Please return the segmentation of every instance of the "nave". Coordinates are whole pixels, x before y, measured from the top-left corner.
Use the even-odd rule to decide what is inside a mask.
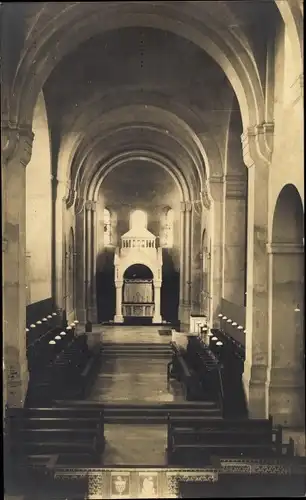
[[[305,455],[304,131],[303,2],[299,0],[126,1],[122,2],[0,2],[1,60],[1,152],[3,309],[3,410],[5,494],[40,500],[199,496],[264,494],[301,492]]]

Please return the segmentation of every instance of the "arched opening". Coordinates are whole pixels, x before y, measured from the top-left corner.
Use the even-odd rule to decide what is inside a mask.
[[[167,207],[164,211],[163,215],[161,237],[161,246],[165,248],[171,248],[173,247],[174,235],[174,210],[171,208]]]
[[[104,246],[108,246],[112,243],[111,220],[111,215],[110,211],[106,208],[105,208],[103,213],[104,229]]]
[[[151,324],[154,311],[154,297],[153,274],[151,270],[146,265],[140,264],[133,264],[124,271],[123,278],[124,281],[122,291],[122,297],[123,315],[125,323],[134,324]]]
[[[299,193],[293,184],[287,184],[280,193],[276,205],[273,219],[272,238],[270,253],[270,266],[271,314],[270,341],[271,345],[269,411],[276,423],[287,426],[302,426],[304,411],[304,328],[303,324],[304,312],[304,247],[303,208]],[[282,398],[279,397],[281,389]]]

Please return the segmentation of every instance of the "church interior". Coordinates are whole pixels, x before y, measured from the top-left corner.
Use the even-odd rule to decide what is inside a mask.
[[[306,496],[305,419],[303,41],[303,4],[301,0],[41,2],[1,2],[1,127],[3,347],[3,438],[4,492],[6,500],[70,500],[125,498],[224,498],[250,496]]]

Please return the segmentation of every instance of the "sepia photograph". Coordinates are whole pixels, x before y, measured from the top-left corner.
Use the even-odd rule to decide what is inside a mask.
[[[126,1],[36,2],[0,2],[0,67],[1,119],[3,476],[5,500],[98,500],[120,498],[181,498],[306,497],[305,407],[304,152],[303,0],[258,0]]]

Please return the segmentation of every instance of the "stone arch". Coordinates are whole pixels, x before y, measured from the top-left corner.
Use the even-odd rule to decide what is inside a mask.
[[[160,280],[160,276],[159,276],[157,271],[156,266],[152,260],[142,252],[140,256],[138,252],[134,252],[124,259],[121,259],[120,264],[120,268],[118,265],[118,273],[116,277],[117,281],[122,281],[125,273],[128,268],[136,264],[145,266],[150,269],[153,275],[153,280]]]
[[[140,275],[143,279],[153,279],[153,273],[151,269],[148,266],[141,263],[135,263],[126,268],[123,274],[123,278],[126,279],[132,279],[133,276],[134,278],[134,274],[135,272],[137,279]]]
[[[304,330],[303,326],[304,310],[304,247],[303,208],[300,196],[294,185],[288,183],[279,193],[274,212],[272,234],[272,241],[269,246],[270,262],[270,310],[271,322],[269,330],[270,338],[270,379],[269,412],[278,424],[292,427],[302,425],[304,412],[304,389],[303,385],[304,357]],[[282,390],[282,397],[278,396],[280,386]]]
[[[142,142],[146,141],[147,134],[151,136],[152,144],[148,144],[148,148],[156,150],[157,154],[161,149],[157,141],[168,141],[168,156],[173,157],[170,153],[173,147],[180,148],[191,166],[190,172],[185,168],[185,176],[189,176],[194,185],[198,184],[202,191],[205,178],[210,176],[212,172],[219,171],[219,162],[211,161],[200,139],[189,123],[173,112],[155,105],[129,105],[122,107],[116,107],[103,115],[103,122],[101,122],[101,108],[97,106],[100,112],[98,116],[90,116],[90,123],[81,126],[86,132],[86,142],[80,133],[74,136],[73,144],[68,133],[61,148],[59,159],[59,170],[71,177],[71,186],[74,191],[79,177],[82,178],[82,184],[91,183],[90,176],[94,177],[96,172],[101,173],[101,163],[108,161],[101,153],[99,159],[97,151],[109,151],[114,143],[118,151],[118,145],[133,129],[135,136],[141,129]],[[124,150],[139,148],[139,140],[135,148],[135,139],[128,138],[129,147],[125,146]],[[107,120],[116,121],[116,127],[107,127]],[[130,119],[132,113],[136,123],[131,124]],[[194,119],[192,125],[200,126]],[[77,121],[79,128],[81,116]]]
[[[303,19],[302,4],[297,0],[289,0],[285,2],[281,0],[274,0],[278,8],[288,32],[293,58],[296,65],[298,74],[303,74]]]
[[[35,135],[35,139],[33,143],[31,159],[26,168],[26,192],[25,199],[26,221],[26,248],[28,259],[30,262],[30,282],[29,280],[31,303],[51,298],[52,260],[51,254],[52,244],[51,240],[52,230],[51,167],[51,153],[48,120],[43,92],[40,92],[35,106],[33,118],[33,131]]]
[[[238,35],[234,36],[229,30],[226,37],[220,36],[210,17],[208,24],[200,23],[195,19],[168,6],[158,6],[154,9],[154,13],[150,10],[151,6],[129,4],[116,15],[111,11],[97,10],[92,6],[93,12],[85,14],[77,3],[67,8],[63,9],[59,14],[54,16],[53,22],[45,25],[41,32],[33,30],[34,35],[28,42],[28,46],[17,72],[12,89],[12,100],[14,121],[27,124],[31,123],[33,104],[36,95],[42,87],[58,61],[68,52],[97,32],[101,32],[101,26],[108,30],[118,29],[127,26],[135,26],[151,27],[175,33],[198,45],[210,55],[221,67],[227,76],[237,96],[242,114],[245,129],[262,121],[264,115],[263,96],[258,69],[254,59],[242,42]],[[136,7],[138,12],[133,12]]]
[[[175,182],[181,196],[182,200],[186,200],[190,199],[190,193],[186,182],[182,175],[178,175],[177,170],[175,175],[174,171],[173,173],[174,168],[168,165],[171,163],[166,161],[159,155],[154,155],[150,153],[144,151],[140,152],[130,151],[129,153],[118,155],[111,160],[108,165],[105,165],[105,170],[101,172],[97,178],[94,186],[93,197],[96,200],[98,197],[99,190],[102,183],[106,176],[115,168],[120,165],[129,161],[133,161],[136,159],[140,159],[144,161],[149,161],[155,163],[168,172]]]

